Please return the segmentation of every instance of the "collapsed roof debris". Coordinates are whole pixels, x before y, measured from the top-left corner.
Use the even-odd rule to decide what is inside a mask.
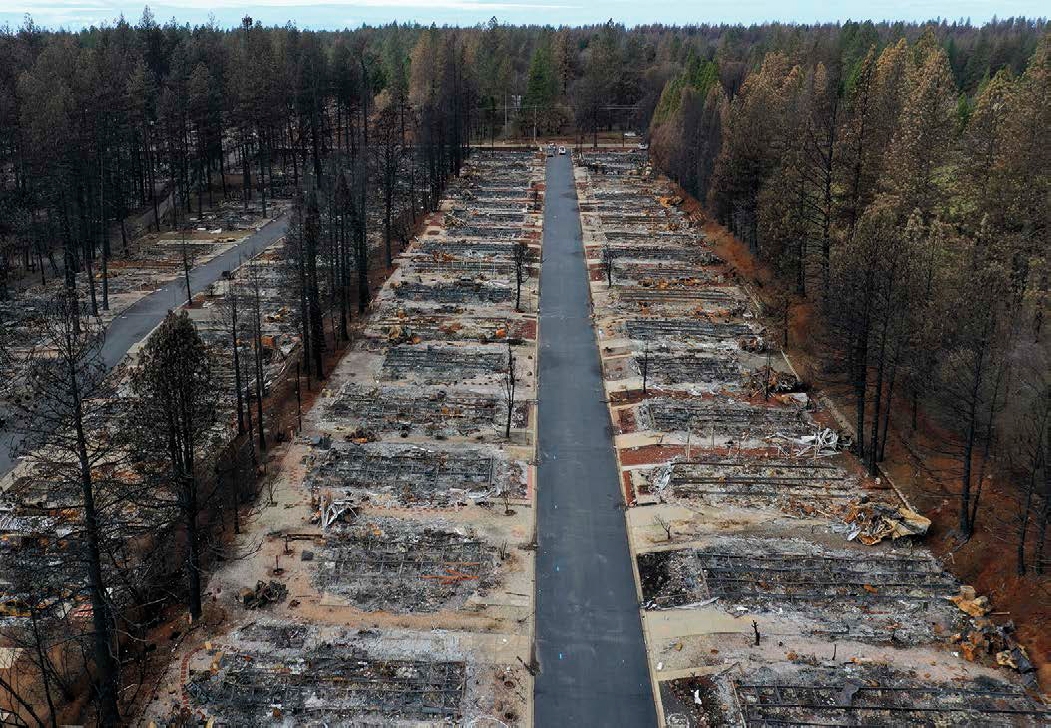
[[[472,536],[468,528],[462,533],[444,529],[438,524],[421,527],[387,518],[369,518],[330,534],[317,558],[317,581],[323,591],[344,596],[355,606],[369,610],[425,612],[451,607],[454,600],[460,605],[473,592],[495,585],[496,548]]]
[[[893,540],[905,537],[921,536],[926,534],[931,524],[930,520],[903,506],[894,506],[870,501],[850,505],[844,519],[851,527],[847,540],[856,540],[866,545],[873,545],[889,537]]]
[[[448,392],[444,390],[414,394],[392,387],[366,388],[348,384],[333,399],[328,408],[329,419],[334,429],[361,426],[381,432],[408,432],[419,427],[430,433],[456,434],[463,435],[491,430],[499,426],[501,413],[506,412],[503,403],[494,395],[476,395],[466,392]]]
[[[1051,716],[1020,689],[1008,683],[989,679],[971,687],[952,682],[919,681],[912,673],[898,671],[890,666],[861,666],[848,664],[838,668],[812,667],[777,670],[766,668],[747,676],[701,676],[676,679],[663,684],[662,692],[669,724],[696,725],[877,725],[1034,726],[1042,724]]]
[[[642,553],[638,558],[644,601],[654,607],[684,606],[714,597],[727,600],[731,604],[758,604],[835,601],[841,603],[885,601],[928,603],[954,591],[957,583],[929,556],[879,552],[860,559],[856,552],[794,548],[783,541],[770,539],[727,539],[716,549],[695,549]]]
[[[519,462],[508,460],[500,451],[475,448],[438,450],[432,447],[408,446],[389,444],[367,444],[358,446],[339,445],[322,454],[307,477],[307,484],[315,494],[330,492],[375,506],[435,506],[445,508],[492,499],[507,493],[516,499],[526,496],[524,466]]]

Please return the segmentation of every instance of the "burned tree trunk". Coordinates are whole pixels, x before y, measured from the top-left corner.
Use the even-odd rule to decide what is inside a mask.
[[[509,341],[508,346],[507,369],[505,377],[505,396],[507,407],[507,412],[505,430],[505,438],[510,440],[510,436],[515,400],[516,378],[515,361],[515,357]]]
[[[516,290],[515,299],[515,311],[521,311],[521,294],[522,286],[529,272],[528,266],[532,256],[532,252],[528,244],[523,241],[515,244],[512,250]]]
[[[642,357],[639,361],[640,372],[642,379],[642,393],[644,397],[647,393],[648,378],[650,361],[649,356],[649,346],[647,345],[644,349]]]
[[[319,378],[323,376],[323,353],[325,345],[317,261],[319,237],[319,211],[315,192],[311,191],[308,197],[303,222],[301,253],[305,259],[307,294],[307,307],[309,319],[310,339],[310,349],[314,362],[314,368]]]
[[[617,255],[615,250],[608,243],[602,247],[602,263],[606,278],[608,287],[612,287],[615,263]]]
[[[101,355],[104,329],[98,320],[81,321],[76,293],[67,289],[48,302],[42,319],[39,346],[28,353],[26,361],[30,391],[27,396],[8,401],[20,437],[20,446],[35,476],[45,478],[53,488],[79,494],[78,508],[82,529],[77,543],[82,549],[84,574],[92,611],[91,650],[95,662],[94,697],[102,725],[120,724],[118,704],[119,674],[113,619],[102,561],[104,530],[96,496],[98,484],[95,466],[111,458],[117,438],[107,407],[116,399],[122,370],[110,374]]]

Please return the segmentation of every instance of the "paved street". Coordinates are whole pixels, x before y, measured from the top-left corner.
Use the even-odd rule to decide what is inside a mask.
[[[572,168],[569,156],[554,156],[547,163],[541,296],[539,418],[538,535],[536,624],[539,671],[535,687],[535,725],[541,728],[552,726],[655,726],[656,713],[648,674],[635,585],[630,560],[609,417],[600,375],[599,360],[589,314],[589,296]]]

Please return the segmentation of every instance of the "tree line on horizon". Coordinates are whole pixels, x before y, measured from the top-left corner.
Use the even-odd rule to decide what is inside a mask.
[[[0,298],[8,297],[15,278],[85,275],[92,309],[108,307],[106,267],[110,258],[128,256],[130,214],[152,210],[154,229],[200,212],[203,202],[221,198],[290,197],[306,175],[321,178],[323,157],[331,150],[354,152],[363,107],[377,113],[389,103],[397,107],[398,141],[450,140],[461,129],[477,142],[517,135],[575,132],[580,139],[614,127],[643,131],[689,115],[690,143],[674,143],[676,159],[664,154],[671,171],[703,199],[719,139],[705,130],[693,135],[701,114],[714,115],[717,103],[706,98],[714,80],[728,103],[759,70],[768,54],[781,54],[789,65],[821,66],[841,95],[869,49],[916,42],[925,31],[942,50],[957,92],[971,99],[1001,69],[1020,77],[1046,27],[1044,21],[1011,18],[976,27],[964,22],[927,24],[885,23],[641,26],[630,29],[614,23],[581,27],[510,26],[496,20],[467,29],[395,24],[340,31],[302,31],[293,26],[265,27],[249,18],[238,28],[158,22],[147,6],[137,24],[124,19],[74,32],[41,29],[29,17],[20,29],[0,29]],[[415,161],[433,189],[446,160],[425,158],[422,150]],[[157,209],[173,193],[172,210]],[[417,102],[431,95],[427,109]]]

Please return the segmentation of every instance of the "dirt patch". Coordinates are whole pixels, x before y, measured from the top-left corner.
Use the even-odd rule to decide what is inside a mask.
[[[662,463],[685,454],[686,446],[662,445],[650,445],[634,448],[627,448],[619,450],[619,456],[622,466],[632,466]]]

